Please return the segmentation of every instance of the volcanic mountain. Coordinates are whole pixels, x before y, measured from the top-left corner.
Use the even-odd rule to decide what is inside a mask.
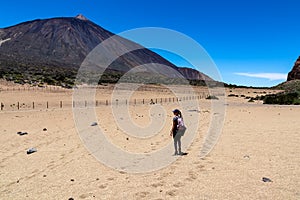
[[[72,84],[75,78],[78,69],[88,54],[99,44],[109,38],[116,35],[94,23],[82,15],[74,17],[64,17],[30,21],[22,23],[6,28],[0,29],[0,77],[20,83],[28,82],[31,83],[66,84]],[[213,81],[212,79],[196,70],[188,68],[179,68],[159,55],[150,50],[124,38],[117,36],[109,48],[114,49],[125,49],[131,46],[140,46],[137,50],[132,51],[118,57],[109,67],[103,81],[110,82],[115,82],[125,73],[136,66],[140,66],[145,64],[154,63],[170,67],[186,79]]]

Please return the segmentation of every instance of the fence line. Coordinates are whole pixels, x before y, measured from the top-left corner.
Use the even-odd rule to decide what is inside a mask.
[[[184,101],[190,101],[195,100],[206,99],[209,95],[204,93],[201,95],[194,96],[172,97],[149,98],[126,100],[128,99],[99,99],[92,101],[82,100],[84,101],[61,101],[53,102],[55,101],[38,102],[34,101],[25,103],[23,102],[17,102],[10,104],[5,104],[1,101],[1,111],[9,111],[24,110],[47,109],[51,109],[74,108],[81,108],[96,107],[116,105],[116,106],[133,105],[143,105],[162,104],[166,104]]]
[[[52,86],[48,86],[44,87],[14,87],[0,88],[0,92],[7,92],[28,91],[32,91],[51,92],[63,92],[67,93],[77,89],[77,88],[70,89]],[[188,90],[183,86],[170,86],[169,88],[149,85],[143,85],[136,89],[136,91],[152,91],[165,93],[166,92],[172,92],[172,89],[179,93],[186,94],[190,94],[197,93],[196,89],[192,90],[190,88],[194,86],[187,87],[189,88]],[[128,87],[116,87],[116,89],[114,85],[110,85],[106,86],[99,86],[95,87],[89,86],[91,87],[84,87],[87,89],[91,89],[102,90],[106,89],[111,90],[115,88],[115,89],[120,90],[128,90],[132,91],[132,88]],[[207,87],[203,87],[203,89],[208,90]]]

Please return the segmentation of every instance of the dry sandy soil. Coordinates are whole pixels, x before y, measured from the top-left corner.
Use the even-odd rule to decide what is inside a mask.
[[[224,125],[219,139],[213,150],[205,158],[200,158],[199,154],[212,116],[211,100],[199,99],[199,108],[181,108],[171,92],[157,87],[148,90],[135,91],[131,99],[131,104],[128,108],[132,120],[137,126],[144,127],[151,122],[151,117],[161,117],[165,122],[158,134],[152,137],[141,139],[127,134],[115,123],[117,116],[112,113],[111,106],[105,104],[107,99],[111,100],[111,85],[98,90],[96,96],[99,101],[99,105],[95,110],[98,123],[111,143],[125,151],[145,154],[158,151],[165,146],[172,144],[172,139],[169,134],[172,118],[172,109],[179,107],[184,114],[188,128],[193,126],[189,120],[200,116],[199,126],[192,144],[184,149],[187,155],[175,157],[171,154],[165,154],[163,159],[174,158],[174,162],[160,169],[142,173],[132,173],[116,170],[97,160],[90,151],[86,149],[77,131],[72,108],[72,91],[57,89],[28,89],[23,87],[17,90],[15,85],[7,85],[2,82],[0,94],[0,101],[5,105],[0,114],[0,153],[0,199],[147,199],[300,199],[300,145],[299,122],[300,106],[264,105],[260,102],[249,103],[247,99],[240,97],[227,97],[228,94],[255,96],[259,93],[276,91],[245,89],[238,89],[226,90],[226,101],[224,105],[226,109]],[[164,110],[156,111],[150,115],[149,111],[154,105],[149,105],[149,99],[157,100]],[[32,147],[37,148],[37,152],[27,155],[26,150]],[[197,94],[202,95],[208,92],[203,88],[196,88]],[[184,88],[181,90],[182,97],[189,96]],[[16,133],[24,130],[29,134],[21,136]],[[263,177],[269,178],[271,182],[262,181]],[[64,101],[61,109],[59,101]],[[35,102],[35,109],[32,108],[32,102]],[[82,110],[86,109],[82,103]],[[132,102],[137,99],[136,105]],[[16,108],[19,101],[19,110]],[[48,110],[45,106],[48,101]]]

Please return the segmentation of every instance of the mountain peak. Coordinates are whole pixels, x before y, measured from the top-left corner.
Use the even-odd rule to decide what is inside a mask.
[[[75,18],[86,21],[89,21],[88,18],[87,18],[83,15],[82,14],[78,14]]]

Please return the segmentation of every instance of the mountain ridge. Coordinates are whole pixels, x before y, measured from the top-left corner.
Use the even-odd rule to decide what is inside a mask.
[[[90,52],[99,44],[108,38],[116,35],[89,20],[80,14],[75,17],[58,17],[47,19],[36,19],[0,29],[0,78],[11,80],[19,79],[20,83],[28,81],[31,82],[45,82],[49,84],[57,84],[57,81],[70,83],[74,80],[77,71],[83,61]],[[109,67],[108,71],[112,74],[107,76],[108,81],[114,81],[118,79],[110,80],[110,77],[120,76],[136,66],[151,63],[155,63],[165,65],[177,71],[187,79],[194,78],[198,80],[204,81],[203,77],[207,80],[212,80],[206,75],[196,70],[187,68],[181,69],[159,55],[146,48],[139,45],[142,48],[118,57]],[[137,44],[125,38],[118,37],[112,48],[126,48],[125,44]]]

